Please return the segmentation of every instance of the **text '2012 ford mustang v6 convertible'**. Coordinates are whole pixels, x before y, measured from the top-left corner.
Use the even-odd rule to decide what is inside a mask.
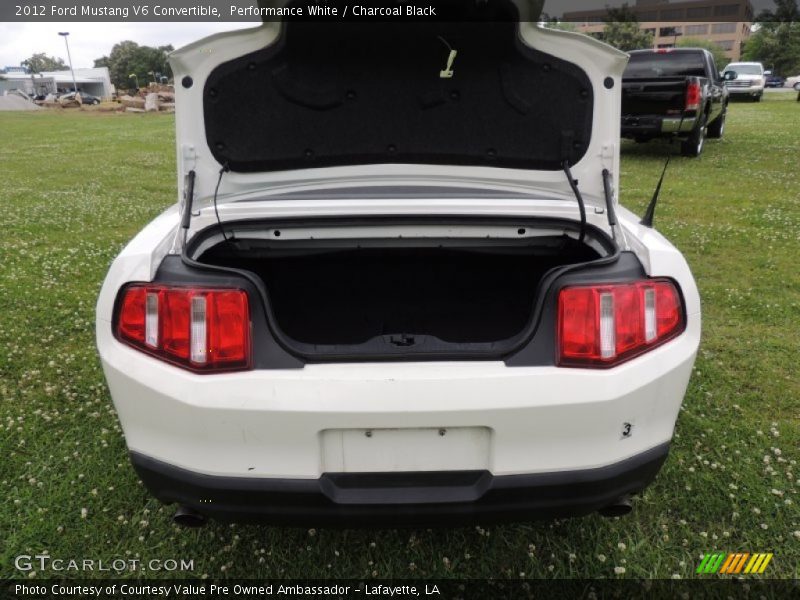
[[[170,58],[176,81],[179,202],[143,229],[113,261],[97,306],[97,344],[134,467],[147,488],[163,502],[178,504],[178,521],[194,525],[209,517],[304,525],[421,524],[626,512],[630,496],[651,483],[665,459],[700,339],[700,303],[695,283],[681,252],[618,203],[621,80],[628,56],[587,36],[539,28],[527,2],[470,3],[461,22],[266,22],[258,28],[215,35],[177,51]],[[495,18],[499,9],[517,18]]]

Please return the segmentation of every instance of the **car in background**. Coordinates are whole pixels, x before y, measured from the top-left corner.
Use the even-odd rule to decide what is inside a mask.
[[[726,81],[725,85],[733,98],[749,98],[757,102],[762,98],[766,82],[765,72],[762,63],[754,62],[735,62],[727,65],[723,72],[723,79],[726,73],[734,73],[737,75],[732,79]]]
[[[769,71],[765,71],[765,88],[783,88],[786,81],[782,76],[776,75]]]
[[[800,75],[795,76],[786,78],[785,84],[787,87],[791,87],[800,92]]]
[[[100,104],[101,99],[97,97],[83,92],[79,92],[81,104],[96,105]],[[59,96],[59,100],[69,101],[75,98],[75,92],[72,92]]]
[[[658,137],[677,138],[682,140],[681,151],[684,156],[695,157],[701,155],[706,136],[719,139],[723,136],[728,102],[728,92],[711,53],[702,48],[681,48],[677,49],[637,50],[630,52],[630,60],[623,75],[622,90],[621,136],[641,143]]]

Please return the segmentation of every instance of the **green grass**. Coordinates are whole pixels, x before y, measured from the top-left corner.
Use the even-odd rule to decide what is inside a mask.
[[[709,142],[700,160],[673,158],[656,218],[657,227],[684,252],[699,282],[704,308],[703,342],[668,462],[655,483],[636,502],[632,515],[609,521],[595,515],[571,520],[437,530],[307,530],[213,524],[201,530],[180,530],[171,523],[172,510],[149,497],[132,471],[94,347],[94,303],[111,259],[140,228],[175,200],[173,119],[169,116],[68,113],[0,113],[3,233],[0,245],[0,498],[0,576],[25,576],[12,567],[16,555],[46,553],[59,558],[194,559],[194,576],[332,577],[618,577],[614,567],[624,567],[624,577],[692,577],[701,554],[710,551],[775,552],[768,572],[783,579],[800,576],[800,384],[798,377],[800,305],[800,174],[800,106],[792,94],[768,95],[762,104],[732,104],[725,140]],[[677,152],[676,146],[658,142],[623,146],[622,203],[641,214],[657,180],[666,152]]]

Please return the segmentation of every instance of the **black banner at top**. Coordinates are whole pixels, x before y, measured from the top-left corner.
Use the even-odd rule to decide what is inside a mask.
[[[292,20],[327,21],[525,21],[554,20],[585,23],[635,19],[640,22],[752,22],[761,11],[775,8],[771,0],[601,0],[451,0],[1,0],[0,5],[0,22],[250,22]],[[622,13],[608,11],[624,4],[626,8]]]

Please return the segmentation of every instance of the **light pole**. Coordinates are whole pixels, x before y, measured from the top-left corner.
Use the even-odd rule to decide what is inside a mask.
[[[68,39],[69,32],[59,32],[60,36],[64,37],[70,66],[70,69],[72,76],[74,88],[74,92],[77,94],[78,93],[77,82],[75,76],[68,43]]]

